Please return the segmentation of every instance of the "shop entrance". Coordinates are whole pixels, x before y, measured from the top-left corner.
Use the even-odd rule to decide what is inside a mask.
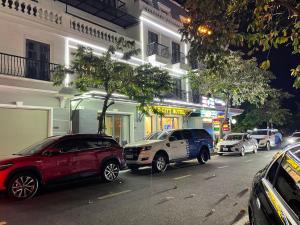
[[[159,120],[159,130],[165,130],[174,129],[178,129],[179,127],[179,118],[177,117],[160,117]]]
[[[116,139],[119,144],[124,145],[130,142],[130,116],[128,115],[114,115],[110,114],[106,116],[105,127],[105,132],[107,135],[111,135],[112,137]]]

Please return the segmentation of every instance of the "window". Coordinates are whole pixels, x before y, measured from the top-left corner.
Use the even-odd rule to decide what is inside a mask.
[[[210,137],[209,133],[202,129],[195,129],[194,131],[196,135],[197,138],[204,139],[211,139],[211,135]]]
[[[26,74],[25,76],[29,78],[41,80],[45,80],[49,81],[50,79],[50,45],[32,40],[27,39],[26,42]]]
[[[182,131],[183,139],[191,139],[192,137],[192,132],[189,130],[184,130]]]
[[[175,137],[177,140],[182,140],[183,139],[182,135],[182,131],[174,131],[171,136]]]
[[[158,43],[158,34],[157,34],[153,32],[149,31],[148,34],[148,44],[157,43]]]
[[[282,164],[279,168],[275,184],[275,188],[281,196],[285,201],[298,217],[300,217],[300,173],[298,170],[294,169],[292,163],[290,162],[294,160],[287,155],[286,155],[284,160]]]
[[[181,62],[180,51],[180,45],[178,43],[172,42],[172,62],[173,64]],[[183,61],[182,63],[184,63]]]
[[[88,147],[88,148],[92,148],[96,149],[99,148],[108,147],[119,146],[117,142],[115,140],[111,139],[95,138],[90,138],[86,140]]]
[[[81,150],[90,148],[88,144],[85,140],[79,139],[70,139],[68,140],[64,140],[57,144],[55,148],[59,149],[60,150],[65,153],[68,152],[78,151]]]
[[[271,163],[272,164],[268,172],[267,177],[266,175],[267,181],[268,179],[270,183],[273,183],[276,173],[281,161],[282,157],[278,158],[273,164]]]

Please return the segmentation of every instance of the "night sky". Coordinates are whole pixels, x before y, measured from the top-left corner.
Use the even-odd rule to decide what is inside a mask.
[[[291,69],[296,67],[300,62],[300,55],[292,55],[292,51],[291,47],[285,46],[279,47],[281,48],[271,50],[268,58],[271,62],[271,67],[270,69],[276,77],[271,84],[272,87],[277,88],[290,93],[295,96],[287,100],[283,104],[284,107],[291,109],[292,112],[295,112],[296,108],[296,102],[300,102],[300,88],[298,89],[294,88],[293,85],[294,79],[291,75]],[[262,61],[266,59],[267,53],[260,52],[262,53],[256,53],[255,57],[257,57],[258,61]],[[175,0],[180,4],[184,4],[185,0]]]

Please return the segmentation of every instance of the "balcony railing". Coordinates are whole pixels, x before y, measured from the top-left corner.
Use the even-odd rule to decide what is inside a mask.
[[[52,77],[52,75],[60,69],[61,69],[60,65],[44,61],[28,59],[28,58],[12,55],[0,52],[0,74],[8,75],[12,76],[29,78],[34,79],[47,81],[51,81]]]
[[[169,48],[167,46],[160,44],[156,42],[155,42],[148,44],[148,56],[154,55],[158,55],[165,58],[169,58],[170,54],[169,53]]]
[[[185,64],[185,61],[186,57],[184,53],[180,52],[177,54],[172,54],[172,64],[180,63]]]

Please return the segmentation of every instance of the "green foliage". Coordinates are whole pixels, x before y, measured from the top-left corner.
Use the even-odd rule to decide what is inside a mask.
[[[191,43],[190,57],[193,58],[203,59],[206,54],[217,53],[229,51],[229,46],[248,46],[250,55],[257,51],[265,51],[269,52],[272,48],[277,48],[280,46],[292,46],[292,54],[300,54],[300,5],[299,0],[213,0],[187,0],[185,6],[189,13],[190,18],[192,19],[191,23],[186,23],[182,29],[183,39]],[[208,26],[212,31],[212,35],[201,35],[198,31],[198,27],[203,25]],[[296,77],[295,87],[300,87],[300,83],[298,78],[300,74],[299,70],[295,69],[291,71],[292,75]],[[268,69],[270,64],[268,61],[264,61],[260,68]]]
[[[238,122],[233,131],[244,131],[258,127],[267,127],[267,125],[272,125],[277,128],[283,127],[284,125],[288,124],[292,115],[288,109],[282,107],[282,102],[286,99],[292,96],[286,92],[283,92],[279,90],[272,89],[269,96],[263,105],[258,107],[254,105],[250,105],[249,109],[245,109],[245,113],[237,118]]]
[[[169,73],[151,65],[144,65],[134,68],[125,61],[131,58],[130,57],[139,53],[139,50],[135,48],[134,42],[126,41],[122,38],[119,38],[115,44],[116,45],[109,46],[108,50],[101,55],[95,55],[92,49],[79,46],[76,52],[73,53],[73,61],[71,62],[70,69],[62,69],[57,72],[54,77],[54,85],[61,85],[64,80],[66,72],[73,72],[74,78],[70,85],[71,85],[82,92],[86,92],[93,89],[100,89],[105,90],[106,94],[105,95],[101,113],[99,117],[99,125],[98,132],[104,132],[104,120],[107,109],[114,104],[112,97],[113,93],[118,93],[128,96],[131,100],[136,101],[141,109],[153,104],[154,98],[161,98],[165,92],[170,91],[171,86]],[[116,51],[123,52],[122,62],[115,60],[114,55]]]
[[[237,106],[245,102],[249,102],[253,104],[263,104],[269,93],[269,83],[272,76],[269,72],[263,70],[257,67],[257,63],[255,59],[244,60],[239,54],[231,52],[229,55],[212,54],[206,56],[203,62],[206,67],[196,72],[194,71],[189,72],[188,76],[191,80],[192,88],[197,89],[204,95],[211,95],[222,98],[233,105]]]

